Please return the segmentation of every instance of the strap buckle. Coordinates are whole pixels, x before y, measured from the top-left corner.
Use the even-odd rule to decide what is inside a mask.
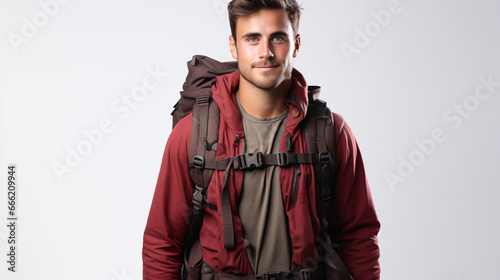
[[[203,189],[196,185],[195,187],[195,191],[194,191],[192,200],[193,208],[197,211],[199,211],[206,206],[206,201],[205,197],[203,193]]]
[[[298,163],[297,158],[297,154],[292,152],[280,152],[278,155],[278,166],[283,167],[287,167],[292,165],[296,165]]]
[[[300,270],[300,279],[303,280],[313,280],[313,273],[311,268],[305,268]]]
[[[241,170],[245,170],[249,169],[260,168],[264,165],[262,165],[263,160],[263,156],[262,152],[259,152],[255,153],[247,153],[241,154],[235,157],[239,160],[240,165],[237,169]]]
[[[273,272],[269,272],[264,274],[264,279],[267,280],[276,279],[280,279],[277,277],[281,274]]]

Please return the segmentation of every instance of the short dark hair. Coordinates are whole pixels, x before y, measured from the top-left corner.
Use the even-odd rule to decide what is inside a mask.
[[[279,9],[285,11],[292,26],[293,31],[295,36],[298,32],[301,6],[294,0],[232,0],[228,5],[228,10],[231,33],[234,39],[236,40],[236,22],[238,18],[250,15],[259,11],[262,9]]]

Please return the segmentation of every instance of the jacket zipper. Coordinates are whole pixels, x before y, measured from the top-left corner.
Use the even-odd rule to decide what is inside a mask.
[[[301,174],[300,168],[299,165],[295,165],[295,171],[293,180],[292,185],[292,195],[290,205],[290,207],[293,207],[295,205],[297,196],[297,192],[298,178]]]

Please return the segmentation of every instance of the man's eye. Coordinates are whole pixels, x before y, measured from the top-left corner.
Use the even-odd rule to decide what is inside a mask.
[[[285,42],[285,38],[281,36],[277,36],[273,38],[273,41],[278,42]]]
[[[257,42],[258,40],[258,39],[254,37],[250,37],[246,40],[249,42]]]

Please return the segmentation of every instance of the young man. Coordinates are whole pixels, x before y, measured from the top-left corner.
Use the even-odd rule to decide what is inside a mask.
[[[293,66],[293,58],[297,56],[300,46],[299,24],[300,8],[295,0],[232,0],[228,7],[232,35],[228,38],[231,54],[238,62],[239,71],[218,77],[212,88],[213,98],[221,110],[216,158],[230,158],[245,153],[275,154],[281,152],[306,153],[305,136],[301,122],[307,114],[308,95],[306,80]],[[220,277],[207,279],[233,279],[228,275],[264,275],[269,272],[296,271],[316,265],[318,237],[320,233],[320,222],[317,214],[314,169],[310,163],[284,167],[270,166],[253,170],[214,171],[205,199],[214,207],[205,207],[199,236],[203,255],[204,271]],[[144,236],[143,258],[144,264],[144,280],[178,279],[183,261],[184,247],[191,216],[185,205],[192,206],[193,186],[188,169],[192,119],[189,115],[176,125],[168,140]],[[327,213],[331,228],[335,228],[334,241],[340,243],[338,252],[355,280],[379,279],[379,273],[377,235],[380,225],[375,212],[360,153],[353,134],[347,125],[342,126],[342,119],[334,114],[334,131],[342,131],[338,136],[334,175],[335,187]],[[230,207],[231,229],[228,234],[228,217],[223,218],[223,207]],[[224,191],[228,198],[225,202]]]

